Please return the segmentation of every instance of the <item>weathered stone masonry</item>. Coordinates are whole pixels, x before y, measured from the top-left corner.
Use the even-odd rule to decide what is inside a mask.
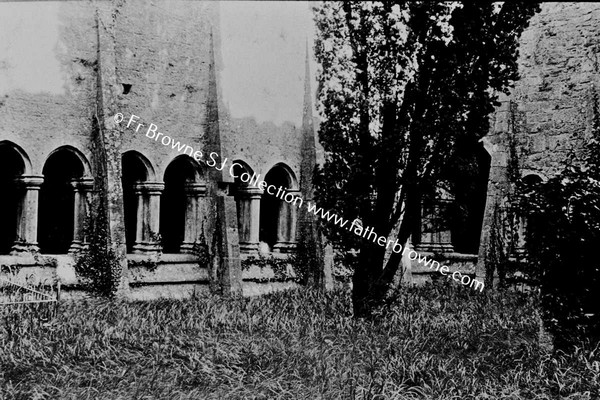
[[[116,2],[57,3],[57,39],[47,63],[58,63],[64,80],[59,90],[51,91],[28,87],[0,88],[0,183],[5,194],[0,200],[0,267],[21,279],[32,275],[37,281],[60,282],[68,295],[77,297],[79,280],[73,267],[79,253],[89,245],[89,227],[105,204],[109,247],[114,251],[121,271],[119,293],[130,298],[185,297],[204,292],[256,294],[291,286],[290,282],[262,283],[272,273],[256,267],[242,268],[243,261],[262,252],[281,260],[300,249],[311,248],[321,261],[324,249],[312,216],[231,177],[227,168],[220,172],[143,136],[150,122],[156,124],[162,132],[207,154],[215,152],[230,165],[237,162],[236,173],[258,174],[270,184],[285,186],[308,201],[312,198],[311,172],[320,155],[312,112],[309,62],[305,65],[303,107],[298,107],[299,122],[274,123],[233,117],[223,101],[221,91],[223,66],[219,2]],[[511,189],[510,165],[516,162],[522,180],[544,180],[559,170],[568,152],[577,149],[590,134],[594,94],[598,89],[598,63],[600,6],[586,3],[545,3],[522,36],[519,64],[522,78],[493,116],[491,132],[464,152],[476,160],[480,169],[475,192],[462,193],[471,182],[462,182],[452,194],[441,190],[436,200],[423,206],[421,227],[412,239],[417,251],[463,272],[483,276],[494,205],[506,205]],[[454,201],[470,201],[464,222],[452,225],[444,219]],[[113,114],[138,115],[143,126],[138,133],[114,123]],[[428,279],[432,271],[413,262],[412,282]],[[0,60],[0,78],[10,75],[5,67],[12,59]],[[321,282],[326,277],[319,271],[310,278]]]
[[[94,2],[60,5],[60,45],[65,47],[59,58],[67,77],[64,94],[49,94],[16,90],[6,93],[0,106],[0,151],[5,159],[2,179],[12,190],[0,215],[3,226],[0,264],[22,278],[32,274],[38,281],[60,282],[68,295],[76,296],[79,281],[72,268],[79,252],[86,247],[88,227],[96,221],[100,203],[105,204],[109,245],[116,255],[122,272],[119,293],[131,298],[184,297],[210,290],[224,294],[259,293],[290,283],[260,284],[262,271],[242,271],[241,259],[258,254],[259,243],[264,241],[273,257],[285,258],[296,249],[296,210],[251,188],[234,181],[228,170],[218,171],[144,137],[144,127],[137,134],[114,122],[116,112],[139,115],[144,124],[155,123],[164,133],[208,154],[212,152],[246,167],[248,171],[259,173],[269,182],[282,184],[298,194],[310,182],[300,181],[300,165],[315,165],[315,151],[302,152],[302,142],[315,143],[314,128],[310,126],[281,125],[231,118],[221,102],[219,88],[220,51],[219,4],[211,2]],[[199,255],[206,247],[208,259]],[[310,112],[304,121],[312,120]]]
[[[570,151],[576,152],[591,135],[594,93],[600,89],[598,62],[600,47],[600,5],[593,3],[543,3],[541,12],[532,18],[530,26],[521,37],[519,64],[520,78],[509,96],[503,96],[502,102],[492,119],[491,132],[482,140],[492,159],[484,223],[479,256],[479,275],[483,275],[494,204],[506,206],[511,190],[510,163],[518,164],[519,178],[530,182],[543,181],[561,170]],[[524,236],[525,221],[520,220],[519,233]],[[513,141],[515,152],[510,150]]]

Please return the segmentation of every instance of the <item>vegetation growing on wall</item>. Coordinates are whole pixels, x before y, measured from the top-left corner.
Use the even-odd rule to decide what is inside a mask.
[[[241,266],[243,270],[249,270],[251,267],[256,266],[262,270],[271,269],[274,273],[273,278],[261,277],[254,279],[261,282],[293,281],[304,284],[306,275],[306,270],[299,266],[295,259],[294,255],[284,258],[277,258],[272,255],[267,256],[259,253],[258,257],[254,256],[251,256],[241,261]]]
[[[75,271],[80,279],[83,286],[93,294],[111,297],[115,295],[120,283],[122,269],[118,258],[114,251],[110,246],[107,218],[107,214],[101,201],[99,203],[94,221],[90,223],[89,217],[86,221],[85,231],[89,232],[89,245],[76,256]]]
[[[304,284],[309,284],[314,287],[323,288],[324,281],[323,258],[323,252],[322,243],[316,241],[322,237],[316,233],[317,228],[316,223],[308,223],[305,229],[299,229],[299,234],[296,251],[292,258],[292,267],[295,272],[297,282]]]
[[[549,180],[525,191],[522,195],[528,205],[529,221],[527,244],[528,257],[533,266],[541,270],[542,303],[545,312],[544,316],[551,332],[555,334],[558,346],[567,345],[583,334],[600,337],[600,259],[598,255],[598,245],[600,241],[600,116],[598,110],[598,96],[595,89],[591,92],[592,128],[591,137],[586,141],[585,148],[569,159],[565,168],[562,172]]]

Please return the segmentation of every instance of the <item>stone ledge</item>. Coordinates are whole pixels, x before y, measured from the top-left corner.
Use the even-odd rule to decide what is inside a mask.
[[[174,299],[189,299],[195,296],[205,296],[210,294],[210,289],[208,284],[196,283],[186,283],[161,285],[159,284],[146,285],[131,287],[127,295],[127,300],[140,301],[154,300],[163,298]]]
[[[195,254],[175,253],[163,253],[158,256],[151,254],[137,254],[129,253],[126,257],[128,261],[139,262],[145,262],[168,263],[198,263],[198,258]]]
[[[276,282],[260,283],[256,282],[244,281],[242,284],[242,295],[245,297],[258,296],[276,292],[286,290],[298,288],[300,285],[294,282]]]
[[[443,253],[419,252],[419,255],[428,259],[426,260],[436,261],[440,263],[440,268],[444,265],[448,265],[450,273],[457,271],[461,272],[463,274],[474,274],[477,263],[478,256],[474,254],[454,253]],[[431,263],[426,266],[419,262],[418,259],[411,260],[411,270],[412,274],[417,274],[440,273],[429,267]]]
[[[74,261],[74,257],[70,254],[56,255],[46,255],[38,253],[30,253],[26,252],[15,255],[0,255],[0,265],[20,267],[29,266],[55,266],[63,262],[70,262]]]
[[[154,269],[150,269],[143,267],[129,267],[126,276],[130,284],[134,285],[153,284],[166,283],[170,284],[174,283],[193,282],[204,282],[208,283],[209,279],[209,274],[207,268],[201,268],[196,262],[192,263],[186,263],[182,262],[176,263],[166,263],[159,263]]]

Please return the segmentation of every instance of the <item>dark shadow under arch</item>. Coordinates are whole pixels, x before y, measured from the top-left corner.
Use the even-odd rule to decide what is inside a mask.
[[[85,170],[80,158],[71,151],[63,148],[52,153],[47,160],[43,169],[44,180],[40,193],[38,240],[41,252],[48,254],[66,254],[73,240],[74,214],[74,189],[71,182],[82,177]]]
[[[165,171],[164,179],[165,187],[161,200],[160,225],[160,231],[162,239],[163,249],[164,253],[179,253],[184,240],[186,221],[185,222],[187,204],[186,183],[199,182],[202,175],[200,168],[194,160],[187,156],[179,156],[170,163]]]
[[[272,249],[278,239],[278,234],[280,219],[284,217],[282,214],[283,210],[282,204],[283,200],[266,192],[262,195],[260,207],[260,223],[259,240],[268,244]],[[283,164],[277,164],[269,170],[264,179],[267,184],[275,186],[275,193],[279,187],[289,189],[295,188],[297,183],[291,169]]]
[[[23,191],[16,182],[17,178],[25,173],[26,167],[25,161],[19,152],[8,142],[4,142],[0,144],[0,186],[3,192],[0,198],[0,254],[8,254],[11,250],[16,238],[19,199],[23,197]]]
[[[151,165],[147,159],[141,154],[135,151],[128,151],[122,155],[122,176],[121,178],[123,190],[123,199],[126,241],[127,252],[131,253],[135,243],[136,235],[138,199],[135,190],[135,184],[146,181],[153,175],[153,170]]]

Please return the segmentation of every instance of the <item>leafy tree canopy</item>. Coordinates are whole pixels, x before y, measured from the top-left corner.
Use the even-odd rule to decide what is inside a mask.
[[[422,195],[432,192],[438,183],[451,180],[456,146],[478,140],[488,132],[488,119],[501,92],[508,93],[511,84],[517,77],[518,38],[539,6],[531,3],[506,3],[393,2],[325,2],[313,7],[317,30],[316,56],[320,66],[318,99],[322,122],[319,129],[319,138],[326,152],[326,163],[315,172],[316,196],[322,207],[332,209],[349,220],[357,218],[381,235],[388,236],[398,230],[398,242],[405,243],[418,220]],[[359,314],[369,309],[366,304],[381,297],[398,270],[400,256],[394,255],[384,264],[385,249],[333,224],[324,227],[330,239],[343,248],[360,248],[359,264],[354,275],[354,293],[355,309]]]

